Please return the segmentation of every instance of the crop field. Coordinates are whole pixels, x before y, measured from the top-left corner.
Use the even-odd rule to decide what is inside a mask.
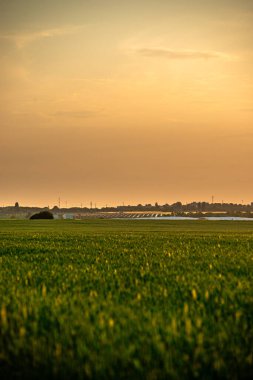
[[[148,379],[249,379],[253,377],[253,222],[168,221],[114,220],[52,221],[26,221],[2,220],[0,224],[0,379]]]

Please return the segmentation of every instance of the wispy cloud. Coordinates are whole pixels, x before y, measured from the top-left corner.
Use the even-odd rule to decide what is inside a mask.
[[[0,39],[5,40],[12,42],[20,49],[24,48],[25,46],[38,40],[49,38],[66,35],[75,34],[79,32],[84,26],[62,26],[64,27],[56,28],[46,29],[35,31],[18,33],[12,34],[8,34],[0,35]]]
[[[60,117],[79,118],[88,118],[96,116],[100,112],[98,111],[93,111],[85,110],[83,111],[62,111],[56,112],[50,115]]]
[[[211,59],[218,58],[228,59],[232,58],[228,55],[221,52],[215,51],[211,51],[189,50],[178,50],[163,48],[139,48],[134,51],[139,54],[146,57],[155,57],[168,59],[173,60],[177,60],[200,59]]]
[[[241,111],[245,112],[249,112],[249,113],[253,112],[253,108],[242,108]]]

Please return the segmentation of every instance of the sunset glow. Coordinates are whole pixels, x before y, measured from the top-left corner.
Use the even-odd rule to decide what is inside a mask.
[[[70,205],[89,205],[91,200],[99,206],[125,204],[204,200],[210,201],[213,194],[217,202],[251,202],[253,183],[253,2],[249,0],[192,0],[138,0],[134,1],[34,0],[0,0],[0,132],[0,153],[1,203],[12,204],[16,201],[23,205],[55,205],[59,197]]]

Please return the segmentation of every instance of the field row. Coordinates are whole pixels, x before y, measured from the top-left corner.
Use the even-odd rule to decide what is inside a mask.
[[[0,373],[1,379],[37,378],[86,379],[214,379],[233,379],[250,378],[252,374],[253,310],[253,233],[250,225],[246,223],[237,228],[229,222],[217,225],[210,222],[197,222],[105,221],[64,222],[60,221],[34,222],[29,221],[17,222],[2,221],[0,237]]]

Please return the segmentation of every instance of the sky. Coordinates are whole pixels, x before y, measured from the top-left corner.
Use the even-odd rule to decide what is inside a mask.
[[[99,207],[118,204],[159,203],[202,201],[230,202],[253,202],[253,0],[62,0],[0,0],[0,205],[10,205],[17,201],[22,205],[54,206],[61,197],[61,206],[89,206],[91,201]]]

